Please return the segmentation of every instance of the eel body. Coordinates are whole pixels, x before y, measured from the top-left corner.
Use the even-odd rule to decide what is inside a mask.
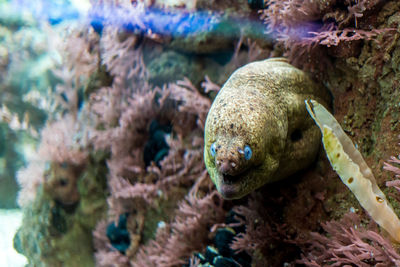
[[[212,180],[223,197],[229,199],[240,198],[265,184],[283,179],[308,166],[315,160],[320,144],[321,133],[308,114],[304,103],[305,99],[314,99],[328,107],[331,96],[325,87],[317,84],[310,79],[307,74],[291,65],[283,58],[272,58],[266,60],[249,63],[235,71],[220,90],[213,103],[207,116],[205,128],[205,141],[204,158],[206,166]]]

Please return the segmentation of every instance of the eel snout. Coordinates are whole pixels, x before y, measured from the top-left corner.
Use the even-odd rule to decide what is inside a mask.
[[[238,160],[234,159],[230,158],[232,159],[225,159],[217,160],[216,162],[218,170],[221,174],[227,174],[234,175],[238,166],[239,163]]]
[[[220,174],[221,182],[224,184],[231,184],[236,182],[241,179],[240,178],[244,170],[244,167],[241,161],[241,156],[239,152],[235,151],[230,151],[232,152],[225,153],[221,153],[216,159],[216,166],[217,170]]]

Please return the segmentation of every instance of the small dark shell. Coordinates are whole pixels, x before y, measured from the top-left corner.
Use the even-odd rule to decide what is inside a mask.
[[[219,252],[218,251],[215,247],[211,246],[207,246],[205,254],[205,257],[206,261],[211,262],[213,262],[214,258],[218,256],[219,256]]]
[[[106,230],[106,234],[112,246],[116,249],[123,254],[125,254],[125,251],[129,248],[130,244],[130,238],[129,233],[126,227],[127,227],[127,220],[128,214],[121,214],[119,218],[118,226],[113,222],[112,222],[108,225]]]
[[[221,255],[227,257],[231,257],[234,253],[230,247],[230,243],[232,242],[234,237],[236,234],[234,230],[232,228],[226,227],[227,228],[222,228],[218,229],[215,238],[214,243],[217,249]]]

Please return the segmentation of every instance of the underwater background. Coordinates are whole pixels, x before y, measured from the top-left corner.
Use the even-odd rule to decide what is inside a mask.
[[[248,63],[274,57],[283,57],[329,91],[332,97],[331,111],[364,158],[396,214],[400,214],[399,120],[400,112],[400,2],[387,0],[281,0],[250,1],[207,0],[134,0],[50,1],[0,0],[0,201],[2,266],[179,266],[400,266],[399,244],[369,216],[331,167],[322,147],[311,165],[285,179],[264,186],[238,200],[225,200],[216,190],[206,170],[203,157],[205,122],[215,96],[234,71]],[[11,256],[12,246],[18,254]]]

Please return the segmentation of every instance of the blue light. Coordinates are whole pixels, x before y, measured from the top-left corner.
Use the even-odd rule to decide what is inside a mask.
[[[257,19],[253,20],[230,16],[231,17],[224,16],[221,12],[207,11],[200,11],[190,12],[182,10],[171,10],[151,8],[146,8],[140,5],[128,7],[121,7],[113,5],[95,5],[86,12],[76,6],[77,0],[11,0],[13,5],[18,12],[27,12],[33,15],[33,17],[39,21],[46,21],[54,25],[62,22],[77,21],[92,26],[95,31],[101,34],[104,27],[109,26],[137,34],[155,34],[160,36],[177,37],[185,37],[202,33],[210,34],[222,38],[239,38],[241,33],[240,29],[246,25],[258,37],[263,34],[265,27],[262,21]],[[264,34],[261,38],[265,38]]]

